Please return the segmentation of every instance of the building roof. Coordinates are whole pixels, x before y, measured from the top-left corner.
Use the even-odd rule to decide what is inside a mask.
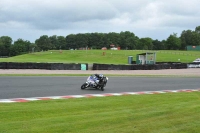
[[[151,54],[155,54],[155,52],[148,52],[139,54],[137,55],[142,55]]]

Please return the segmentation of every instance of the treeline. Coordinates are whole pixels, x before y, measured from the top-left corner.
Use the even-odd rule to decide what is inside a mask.
[[[35,43],[31,43],[31,42],[27,40],[19,39],[13,42],[11,37],[7,36],[1,36],[0,39],[0,56],[13,56],[31,52],[51,50],[57,50],[61,49],[63,50],[76,49],[85,48],[96,49],[100,49],[104,47],[110,48],[110,45],[113,44],[117,47],[120,47],[121,49],[136,50],[185,50],[187,45],[198,46],[200,45],[200,26],[197,26],[194,31],[190,30],[183,30],[179,38],[176,33],[171,34],[166,40],[154,40],[148,37],[144,38],[140,38],[138,37],[133,33],[128,31],[117,33],[113,32],[109,33],[86,33],[72,34],[65,36],[67,37],[52,35],[54,36],[50,36],[44,35],[39,37],[41,38],[35,40]]]

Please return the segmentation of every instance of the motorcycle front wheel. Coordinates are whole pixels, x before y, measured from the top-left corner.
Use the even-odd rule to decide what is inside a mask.
[[[81,87],[82,90],[86,88],[87,88],[87,83],[84,83]]]
[[[104,87],[102,85],[101,90],[104,91]]]

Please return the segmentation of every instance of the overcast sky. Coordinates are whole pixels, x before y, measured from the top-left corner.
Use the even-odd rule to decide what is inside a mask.
[[[33,42],[41,36],[46,35],[50,36],[54,35],[61,36],[66,36],[70,34],[85,33],[91,33],[95,32],[102,33],[129,31],[133,33],[140,38],[146,37],[150,37],[153,39],[163,40],[168,38],[170,34],[177,33],[180,37],[181,32],[188,29],[193,30],[198,26],[200,26],[200,0],[126,0],[0,0],[0,36],[9,36],[15,41],[19,38]]]

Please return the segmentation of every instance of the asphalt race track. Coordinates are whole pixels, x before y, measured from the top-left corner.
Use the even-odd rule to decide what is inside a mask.
[[[73,95],[96,94],[111,93],[130,92],[153,91],[168,90],[191,89],[196,89],[200,88],[200,82],[199,78],[183,77],[184,78],[176,77],[110,77],[104,91],[92,89],[82,90],[81,91],[80,86],[86,81],[87,77],[34,77],[36,76],[30,77],[21,77],[23,76],[16,77],[10,76],[6,77],[2,76],[0,79],[0,99],[22,98],[37,97],[56,96]]]

